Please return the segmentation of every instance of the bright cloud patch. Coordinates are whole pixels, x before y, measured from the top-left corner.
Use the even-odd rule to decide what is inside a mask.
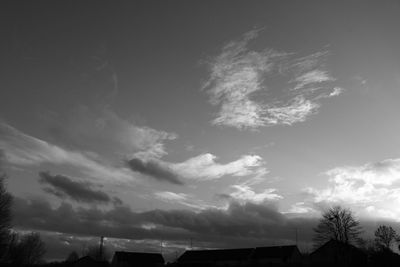
[[[362,166],[353,166],[336,168],[331,170],[326,173],[329,177],[330,187],[320,190],[312,188],[306,189],[313,197],[315,202],[339,202],[363,208],[363,211],[370,215],[374,215],[379,214],[384,217],[389,217],[392,219],[400,220],[400,213],[398,209],[400,205],[400,159],[389,159],[378,162],[366,164]]]
[[[286,213],[298,214],[309,213],[315,212],[315,210],[307,205],[307,203],[303,202],[296,202],[296,203],[292,205],[288,211]]]
[[[259,193],[256,193],[251,187],[241,184],[243,185],[233,185],[232,187],[235,191],[228,195],[233,199],[245,202],[249,201],[252,202],[257,203],[261,203],[267,201],[278,200],[284,198],[275,192],[277,191],[277,190],[273,188],[269,188]]]
[[[184,179],[209,180],[221,178],[226,175],[243,176],[254,174],[257,168],[263,164],[261,157],[254,155],[246,155],[234,161],[224,164],[217,163],[214,155],[207,153],[189,159],[180,163],[172,163],[160,160],[161,159],[145,159],[133,158],[127,162],[128,166],[134,171],[150,176],[156,179],[179,184]]]
[[[266,49],[257,52],[248,48],[249,42],[258,36],[259,30],[254,30],[245,34],[242,40],[230,42],[222,48],[221,54],[212,59],[210,63],[210,77],[204,87],[209,95],[211,104],[220,107],[216,117],[212,120],[212,124],[235,127],[240,129],[247,128],[257,128],[263,126],[281,124],[291,124],[304,121],[310,115],[320,107],[316,100],[324,96],[334,96],[340,93],[336,91],[335,94],[327,95],[325,91],[329,89],[327,83],[335,80],[325,68],[323,62],[327,56],[327,52],[319,52],[302,58],[293,58],[293,54],[278,52],[272,49]],[[256,94],[276,85],[269,82],[274,76],[284,80],[282,91],[279,96],[259,99]]]
[[[234,161],[225,164],[217,163],[215,160],[218,158],[216,156],[209,153],[206,153],[195,157],[181,163],[173,164],[171,167],[185,177],[192,178],[196,178],[198,177],[207,180],[219,178],[226,175],[240,176],[244,176],[248,175],[253,174],[254,168],[262,165],[262,157],[255,155],[246,155]]]
[[[330,97],[331,97],[340,95],[343,91],[343,89],[339,87],[334,87],[336,88],[333,88],[332,92],[327,96]]]
[[[161,192],[157,192],[156,191],[155,196],[163,200],[174,201],[180,201],[187,200],[188,196],[187,194],[181,193],[176,193],[167,191],[163,191]]]

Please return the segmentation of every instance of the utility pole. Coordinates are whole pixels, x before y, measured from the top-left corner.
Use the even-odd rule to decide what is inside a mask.
[[[296,246],[298,246],[298,228],[295,228],[295,234]]]
[[[100,239],[100,245],[99,258],[101,261],[103,254],[102,256],[103,252],[103,248],[104,236],[101,236]]]

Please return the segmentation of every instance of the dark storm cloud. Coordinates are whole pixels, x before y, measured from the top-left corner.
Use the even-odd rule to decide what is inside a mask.
[[[138,158],[134,158],[126,162],[131,170],[138,172],[151,177],[160,181],[168,182],[174,184],[181,185],[185,184],[180,180],[179,174],[178,174],[168,167],[154,160],[150,159],[146,161],[142,160]]]
[[[312,228],[316,223],[315,219],[297,218],[290,218],[279,212],[273,205],[245,204],[231,203],[227,209],[206,209],[199,212],[184,210],[152,210],[145,212],[134,212],[127,206],[116,206],[106,211],[93,208],[74,208],[70,205],[65,203],[55,208],[43,200],[37,199],[29,200],[16,198],[14,205],[14,225],[18,228],[50,231],[87,236],[98,236],[103,235],[108,237],[132,239],[137,240],[142,239],[157,240],[161,239],[173,241],[182,241],[194,238],[200,242],[207,243],[209,247],[230,247],[235,246],[271,244],[273,242],[290,242],[294,240],[294,229],[297,228],[302,233],[301,238],[304,242],[310,242],[312,233]]]
[[[63,198],[67,197],[78,202],[88,202],[86,203],[101,202],[106,203],[113,202],[118,203],[122,201],[117,198],[110,198],[110,196],[100,190],[96,190],[92,188],[93,184],[86,182],[78,182],[73,180],[69,177],[64,175],[52,175],[48,172],[40,172],[39,174],[41,183],[50,186],[43,189],[47,192],[55,195],[59,197]]]
[[[296,217],[292,218],[285,214],[279,212],[273,205],[248,203],[242,204],[232,202],[227,209],[221,209],[211,208],[196,212],[185,210],[152,210],[145,212],[135,212],[126,206],[114,206],[108,210],[102,210],[95,208],[73,208],[71,204],[64,203],[57,207],[53,207],[45,201],[40,199],[23,199],[16,196],[13,207],[13,224],[16,229],[54,232],[70,236],[92,237],[105,236],[109,238],[125,239],[150,242],[166,241],[170,244],[174,243],[184,247],[192,237],[198,248],[226,248],[264,246],[282,244],[294,244],[297,231],[298,239],[298,245],[304,250],[309,250],[312,246],[313,227],[317,224],[318,218],[304,217]],[[362,220],[361,223],[365,230],[364,237],[371,237],[379,222],[387,225],[394,225],[392,221],[380,222],[366,220]]]

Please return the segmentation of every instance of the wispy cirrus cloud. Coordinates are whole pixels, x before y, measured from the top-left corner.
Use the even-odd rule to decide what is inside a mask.
[[[329,177],[329,186],[324,189],[307,188],[306,192],[310,194],[314,203],[344,203],[355,207],[366,215],[379,214],[384,217],[390,215],[391,219],[399,220],[400,214],[397,207],[400,205],[400,159],[388,159],[373,163],[369,163],[361,166],[348,166],[335,168],[324,173]]]
[[[295,78],[294,81],[296,84],[293,90],[297,90],[303,88],[308,85],[322,83],[328,81],[334,81],[335,79],[330,76],[327,70],[317,70],[319,69],[315,70],[309,71]]]
[[[65,149],[42,140],[26,134],[7,124],[0,122],[0,148],[5,152],[6,160],[14,165],[27,166],[40,165],[46,163],[71,166],[86,176],[93,179],[99,179],[105,181],[133,181],[134,179],[130,171],[124,167],[116,167],[102,160],[97,154],[90,152],[78,151]]]
[[[187,200],[189,196],[187,194],[181,193],[176,193],[168,191],[160,191],[153,194],[158,198],[163,200],[174,201],[182,201]]]
[[[192,195],[187,194],[183,193],[176,193],[168,191],[159,191],[154,193],[155,198],[168,203],[173,203],[174,205],[179,204],[196,210],[200,210],[212,207],[214,206],[208,205],[201,200],[197,199]]]
[[[324,63],[328,52],[318,52],[304,57],[296,58],[294,53],[281,52],[268,48],[258,51],[252,50],[248,48],[250,42],[258,37],[260,30],[252,30],[244,35],[241,40],[233,41],[224,46],[220,54],[209,61],[210,76],[204,87],[209,95],[211,104],[219,107],[218,113],[212,121],[213,125],[220,125],[234,127],[241,129],[250,128],[256,128],[269,125],[284,124],[290,125],[297,122],[305,121],[309,116],[317,111],[320,105],[317,101],[322,95],[327,96],[326,90],[333,90],[327,84],[336,80],[326,69]],[[270,94],[266,97],[260,97],[260,92],[269,91],[278,84],[269,81],[277,78],[284,80],[281,92],[276,97]],[[341,94],[337,91],[329,97]]]
[[[213,59],[210,63],[210,78],[204,87],[209,89],[207,91],[210,96],[210,102],[214,105],[220,105],[220,110],[217,116],[212,122],[214,124],[231,126],[241,128],[261,126],[265,124],[263,116],[265,112],[264,106],[251,99],[252,94],[262,89],[262,85],[263,75],[271,71],[274,64],[273,58],[281,57],[285,55],[272,50],[264,50],[260,52],[252,51],[247,51],[247,43],[258,36],[258,31],[250,31],[244,35],[243,39],[235,42],[231,42],[224,46],[220,55]]]
[[[268,108],[268,112],[269,116],[267,120],[269,124],[282,124],[291,125],[297,122],[302,122],[306,120],[308,116],[316,112],[320,106],[319,104],[313,101],[305,99],[303,96],[297,96],[285,105],[280,106],[278,107],[274,107]]]
[[[108,107],[97,109],[86,106],[79,106],[74,108],[66,114],[62,115],[52,112],[42,115],[42,119],[45,123],[49,134],[56,142],[63,144],[74,149],[84,149],[103,152],[105,154],[132,155],[136,153],[141,156],[160,157],[167,154],[164,144],[165,141],[177,139],[177,134],[158,130],[145,126],[140,126],[129,120],[122,118],[118,114]]]
[[[78,202],[87,203],[103,203],[107,204],[112,202],[120,204],[122,203],[120,199],[110,197],[109,195],[102,191],[94,188],[94,183],[73,180],[72,178],[64,175],[53,175],[48,172],[40,172],[39,174],[41,183],[48,186],[44,190],[58,197],[64,198],[68,198]]]
[[[144,159],[134,158],[127,161],[128,166],[134,171],[150,176],[158,180],[163,180],[170,183],[181,184],[185,179],[206,180],[218,179],[226,175],[239,176],[244,176],[254,174],[257,168],[263,165],[262,158],[256,155],[245,155],[234,161],[223,164],[216,162],[217,156],[207,153],[189,159],[183,162],[177,163],[173,163],[154,158],[152,159]]]

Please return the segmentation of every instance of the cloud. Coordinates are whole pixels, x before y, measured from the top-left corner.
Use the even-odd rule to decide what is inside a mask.
[[[284,198],[276,192],[278,191],[274,188],[265,188],[261,189],[259,184],[264,181],[265,181],[265,177],[269,172],[265,167],[261,166],[251,172],[253,174],[250,176],[245,178],[243,182],[236,184],[230,186],[226,193],[217,194],[217,196],[233,201],[240,203],[247,203],[247,202],[259,204],[264,203],[270,203]]]
[[[343,93],[344,90],[342,88],[338,87],[334,87],[332,92],[328,95],[328,97],[332,97],[340,95],[342,93]]]
[[[27,200],[16,197],[13,206],[15,227],[22,229],[42,230],[84,236],[104,236],[112,238],[123,238],[135,240],[147,240],[182,241],[186,242],[193,237],[198,243],[203,242],[211,247],[251,246],[275,242],[292,243],[294,239],[293,229],[297,227],[302,234],[301,239],[310,242],[312,234],[312,228],[317,221],[313,219],[297,218],[292,219],[279,212],[275,206],[267,203],[260,204],[231,202],[229,206],[223,209],[209,208],[195,211],[181,210],[152,210],[141,212],[135,212],[124,206],[113,207],[107,210],[103,210],[92,208],[74,208],[66,202],[57,207],[52,207],[45,201],[38,199]]]
[[[183,176],[188,178],[208,180],[220,178],[226,175],[241,176],[246,176],[254,173],[254,169],[262,165],[263,161],[261,157],[257,155],[245,155],[234,161],[224,164],[218,163],[215,161],[217,158],[214,154],[206,153],[189,159],[185,161],[180,163],[176,163],[171,165],[174,170],[179,173]]]
[[[156,192],[155,195],[156,197],[164,200],[173,201],[181,201],[186,200],[188,199],[188,195],[183,193],[177,193],[166,191],[162,191],[164,192]]]
[[[315,113],[320,106],[316,101],[326,94],[325,90],[330,90],[327,84],[335,80],[325,68],[325,62],[328,52],[318,52],[304,57],[296,58],[293,53],[280,52],[268,48],[258,51],[252,50],[248,48],[250,42],[258,37],[260,30],[252,30],[244,35],[242,39],[231,42],[224,46],[220,54],[209,61],[210,76],[203,88],[207,90],[212,105],[218,106],[219,110],[212,122],[215,125],[235,127],[239,129],[251,128],[252,129],[264,126],[282,124],[290,125],[297,122],[304,122],[310,115]],[[278,95],[274,94],[275,87],[282,88]],[[263,90],[268,92],[267,98],[260,94]],[[283,80],[282,84],[278,85],[278,79]],[[338,95],[337,91],[329,96]]]
[[[300,214],[309,214],[315,212],[316,212],[313,208],[309,207],[306,202],[300,201],[302,202],[297,202],[291,206],[289,210],[285,213]]]
[[[373,163],[369,163],[359,166],[348,166],[335,168],[330,170],[325,173],[329,178],[329,186],[324,189],[307,188],[306,191],[312,196],[312,200],[316,203],[345,203],[354,207],[366,216],[377,216],[385,214],[396,214],[391,218],[400,218],[400,214],[398,210],[400,203],[400,159],[387,159]],[[371,211],[380,211],[374,213]]]
[[[2,172],[4,167],[4,164],[6,160],[6,157],[4,152],[1,148],[0,151],[0,172]]]
[[[159,191],[154,193],[154,196],[162,201],[170,203],[178,204],[189,207],[193,209],[198,210],[209,208],[211,207],[211,205],[207,205],[202,201],[194,198],[194,196],[183,193],[176,193],[168,191]]]
[[[6,160],[12,164],[26,166],[36,165],[38,166],[45,163],[49,163],[59,165],[66,165],[73,166],[84,175],[94,179],[99,179],[105,181],[133,181],[134,179],[128,169],[123,167],[119,168],[113,166],[102,160],[94,153],[69,150],[63,148],[23,133],[11,126],[0,122],[0,148],[6,153]]]
[[[290,101],[291,102],[286,105],[281,106],[277,107],[268,108],[268,115],[269,113],[268,122],[271,124],[282,124],[291,125],[297,122],[302,122],[306,120],[308,116],[316,112],[320,106],[319,104],[309,100],[306,100],[303,96],[299,96]]]
[[[265,124],[263,117],[264,107],[251,99],[252,94],[262,89],[261,83],[263,78],[262,75],[270,71],[274,64],[272,59],[283,55],[272,50],[265,50],[261,52],[248,51],[246,47],[249,41],[257,37],[259,31],[251,31],[246,33],[243,39],[239,41],[230,43],[222,48],[222,53],[218,56],[210,63],[211,71],[210,78],[205,86],[208,90],[210,97],[210,102],[214,105],[222,105],[217,116],[213,121],[213,124],[233,126],[239,128],[248,128],[261,126]]]
[[[75,181],[71,178],[67,176],[63,175],[52,175],[48,172],[40,172],[40,183],[51,186],[44,189],[46,191],[55,195],[63,198],[67,197],[73,200],[78,202],[93,203],[109,203],[113,201],[117,201],[120,205],[122,201],[117,198],[112,199],[109,195],[102,191],[93,189],[94,184],[87,182],[81,182]]]
[[[277,190],[273,188],[268,188],[263,191],[259,193],[257,193],[249,186],[241,184],[237,185],[230,186],[232,187],[234,191],[228,195],[230,196],[230,197],[238,201],[247,202],[262,203],[268,201],[273,201],[278,200],[283,198],[282,196],[276,193]]]
[[[139,126],[132,122],[122,118],[108,107],[98,109],[90,108],[86,106],[80,106],[71,110],[68,114],[64,116],[54,113],[49,113],[42,116],[49,133],[56,141],[74,148],[103,152],[105,154],[132,155],[136,153],[141,156],[160,157],[167,154],[165,150],[164,142],[168,140],[173,140],[177,138],[176,134],[163,131],[159,131],[146,126]]]
[[[294,82],[296,82],[296,87],[295,85],[294,90],[297,90],[305,87],[306,85],[310,85],[324,82],[329,81],[334,81],[335,79],[330,76],[327,71],[319,70],[313,70],[302,74],[294,79]]]
[[[245,155],[234,161],[224,164],[216,163],[217,156],[207,153],[206,154],[202,154],[179,163],[172,163],[160,160],[161,159],[150,159],[144,160],[137,158],[133,158],[127,162],[128,166],[134,171],[150,176],[156,179],[176,184],[183,184],[182,179],[208,180],[217,179],[227,175],[240,176],[246,176],[255,173],[258,167],[262,166],[263,163],[262,158],[256,155]]]
[[[163,181],[178,185],[182,185],[184,184],[181,180],[180,175],[173,170],[166,164],[160,160],[155,159],[143,160],[138,158],[134,158],[127,161],[127,165],[134,171],[148,176],[154,178],[159,181]]]
[[[228,248],[294,244],[297,230],[298,234],[298,244],[302,250],[310,250],[314,233],[312,229],[318,222],[318,217],[301,214],[294,216],[280,212],[275,205],[267,202],[261,204],[232,202],[225,208],[209,208],[201,210],[191,211],[179,209],[171,210],[150,210],[136,213],[126,206],[114,206],[106,210],[94,208],[74,208],[71,204],[63,203],[58,206],[53,206],[41,199],[23,199],[16,196],[13,206],[13,224],[16,229],[42,231],[46,231],[63,235],[62,242],[74,243],[75,238],[106,236],[107,240],[116,238],[115,242],[138,242],[148,249],[145,244],[163,241],[166,246],[174,244],[184,250],[188,245],[190,239],[194,240],[194,247],[203,248]],[[361,219],[361,224],[364,228],[366,235],[372,236],[378,222],[370,219]],[[386,225],[394,224],[392,220],[381,221]]]

